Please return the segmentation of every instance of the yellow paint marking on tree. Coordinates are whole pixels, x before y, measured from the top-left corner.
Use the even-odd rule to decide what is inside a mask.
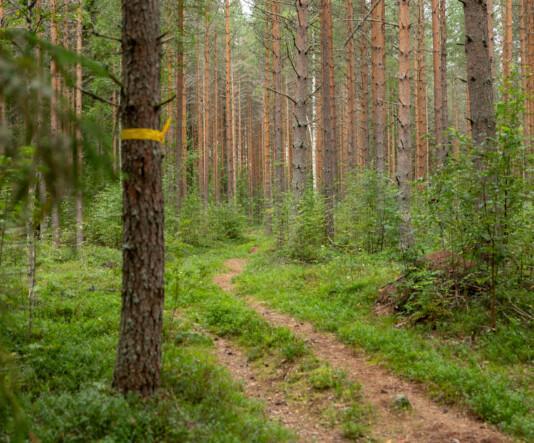
[[[134,128],[124,129],[121,134],[121,140],[151,140],[163,143],[166,135],[170,127],[171,120],[172,119],[168,118],[162,130],[149,129],[145,128]]]

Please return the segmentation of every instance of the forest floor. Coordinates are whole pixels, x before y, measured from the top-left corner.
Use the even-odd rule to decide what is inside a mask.
[[[493,443],[510,441],[508,437],[456,407],[445,407],[430,400],[421,385],[401,379],[378,365],[371,363],[366,355],[340,342],[333,334],[317,331],[312,324],[298,320],[290,316],[271,309],[264,303],[246,295],[245,302],[271,324],[287,328],[307,343],[314,355],[334,368],[347,374],[349,379],[362,385],[363,400],[371,405],[373,413],[368,436],[377,441],[406,442],[467,442],[478,442]],[[297,433],[301,442],[310,441],[310,437],[322,442],[345,441],[341,433],[316,426],[321,417],[314,417],[314,411],[289,407],[284,398],[284,394],[271,384],[257,380],[242,353],[224,340],[219,340],[217,345],[219,361],[231,370],[232,375],[245,383],[247,394],[265,401],[270,418],[279,420]],[[227,271],[214,277],[214,282],[224,290],[231,293],[235,292],[234,278],[243,273],[248,260],[241,258],[225,260]]]

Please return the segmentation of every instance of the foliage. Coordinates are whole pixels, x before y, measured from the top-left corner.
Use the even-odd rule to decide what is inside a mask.
[[[14,358],[8,358],[12,371],[5,372],[8,356],[1,353],[0,391],[0,441],[21,441],[5,435],[14,429],[14,421],[5,419],[16,410],[19,418],[26,416],[28,427],[19,419],[18,430],[27,439],[26,428],[37,439],[44,442],[69,441],[150,441],[154,442],[177,441],[192,442],[211,441],[215,438],[225,441],[251,441],[266,442],[291,440],[291,436],[277,425],[266,421],[261,406],[255,402],[247,400],[225,370],[217,366],[211,354],[211,340],[189,322],[167,319],[164,332],[164,364],[161,389],[153,399],[145,400],[132,396],[123,397],[109,389],[117,339],[120,305],[120,252],[114,249],[87,245],[79,256],[74,256],[65,249],[59,250],[46,246],[41,253],[39,288],[32,335],[28,336],[22,299],[10,313],[11,321],[2,322],[1,339]],[[16,389],[19,400],[12,395]]]
[[[531,201],[531,188],[526,178],[524,144],[520,130],[521,97],[511,91],[511,96],[507,102],[499,104],[497,113],[498,119],[497,137],[485,146],[476,148],[470,145],[469,140],[458,135],[463,154],[432,178],[427,189],[420,193],[420,198],[416,207],[414,220],[418,237],[421,244],[447,251],[450,258],[448,267],[452,276],[463,275],[463,282],[453,281],[451,286],[463,296],[473,296],[465,293],[466,279],[470,280],[469,286],[478,286],[477,295],[481,295],[491,313],[493,327],[497,320],[497,309],[506,310],[513,304],[527,302],[523,295],[533,277],[528,272],[532,267],[534,257],[529,246],[534,242],[534,212]],[[429,291],[424,292],[430,301],[445,295],[429,285],[432,296]],[[515,301],[510,296],[511,292],[517,296]],[[453,304],[446,309],[454,309]],[[522,309],[530,309],[525,305]]]
[[[386,177],[382,177],[374,171],[368,170],[355,174],[347,179],[343,198],[336,211],[336,243],[352,251],[365,251],[371,253],[381,252],[386,249],[396,249],[398,244],[399,228],[399,218],[396,198],[397,190],[393,183]]]
[[[121,188],[118,183],[111,183],[95,195],[86,211],[86,217],[84,230],[87,241],[97,245],[115,248],[119,248],[122,241],[122,199]]]
[[[321,259],[324,255],[324,248],[326,241],[326,237],[324,225],[324,203],[322,197],[313,191],[312,187],[308,186],[305,191],[301,202],[294,210],[291,215],[289,226],[289,240],[284,253],[291,258],[297,260],[305,262],[315,262]],[[292,208],[295,204],[290,201],[290,205]]]
[[[362,348],[380,362],[406,377],[423,382],[438,401],[463,403],[482,418],[519,437],[532,438],[533,431],[529,414],[533,401],[529,394],[528,365],[532,358],[532,352],[529,345],[534,337],[527,325],[514,321],[499,324],[495,333],[478,327],[480,310],[475,309],[454,311],[453,316],[438,324],[438,329],[419,326],[413,329],[404,329],[397,326],[393,317],[387,316],[377,317],[374,313],[374,303],[379,289],[400,271],[396,265],[377,255],[356,255],[342,254],[334,257],[327,263],[308,265],[275,263],[269,255],[256,255],[253,263],[238,281],[243,292],[265,301],[272,307],[313,323],[317,328],[333,332],[344,342]],[[471,321],[477,332],[471,336],[466,327]]]

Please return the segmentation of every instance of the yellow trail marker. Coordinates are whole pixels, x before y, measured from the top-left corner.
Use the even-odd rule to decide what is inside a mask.
[[[163,130],[159,130],[143,128],[131,128],[122,130],[121,135],[121,140],[150,140],[159,142],[163,144],[166,134],[170,127],[171,122],[171,118],[168,118],[164,125]]]

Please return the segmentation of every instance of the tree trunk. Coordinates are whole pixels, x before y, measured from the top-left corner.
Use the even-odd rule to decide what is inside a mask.
[[[296,85],[296,93],[294,111],[294,134],[292,164],[292,190],[298,205],[304,193],[308,176],[307,166],[308,152],[307,138],[308,124],[308,114],[307,116],[309,90],[308,89],[308,51],[310,50],[308,42],[309,10],[309,4],[308,0],[295,0],[296,14],[296,33],[295,40],[296,52],[295,63]]]
[[[219,130],[219,93],[218,80],[219,76],[218,71],[218,58],[217,33],[214,33],[214,70],[213,77],[214,75],[213,101],[214,105],[213,120],[213,154],[212,177],[214,193],[214,196],[216,204],[220,204],[220,188],[219,165],[219,151],[220,147]]]
[[[442,120],[441,127],[443,132],[442,137],[442,144],[440,152],[439,165],[443,165],[446,161],[449,155],[448,129],[449,127],[448,96],[447,63],[447,29],[446,6],[446,0],[440,0],[440,35],[441,39],[440,48],[440,64],[441,86],[442,90],[441,95],[442,102],[441,107],[441,114]]]
[[[529,0],[522,0],[521,15],[521,74],[523,81],[523,89],[525,96],[524,131],[528,154],[534,153],[534,31],[534,4]]]
[[[372,31],[372,73],[373,95],[373,119],[376,165],[376,169],[379,174],[385,175],[386,171],[385,166],[385,156],[387,143],[386,136],[386,117],[385,98],[386,94],[385,73],[385,0],[376,0],[375,6],[372,6],[372,23],[371,27]]]
[[[347,86],[347,114],[348,120],[347,129],[347,162],[348,168],[351,172],[356,165],[357,140],[358,126],[358,119],[355,95],[356,73],[354,42],[354,37],[350,37],[346,47],[347,78],[346,76]],[[348,23],[347,32],[349,36],[352,36],[354,30],[353,17],[353,4],[352,0],[345,0],[346,19]]]
[[[210,47],[209,43],[210,35],[210,24],[208,20],[208,11],[206,11],[205,26],[204,51],[204,62],[203,85],[203,105],[204,111],[202,116],[203,120],[203,143],[202,166],[202,196],[205,207],[208,203],[209,191],[209,150],[212,145],[209,135],[210,133],[209,128],[212,123],[210,119],[210,96],[209,92],[210,78],[210,71],[209,67],[210,57]]]
[[[513,11],[512,0],[505,0],[504,27],[503,55],[503,77],[505,82],[509,81],[511,73],[512,60],[513,54]]]
[[[496,127],[494,105],[494,95],[491,68],[491,60],[488,48],[487,5],[486,0],[463,0],[466,40],[465,47],[467,62],[467,75],[470,105],[472,138],[475,145],[481,146],[490,138],[495,136]]]
[[[151,395],[159,387],[160,379],[164,289],[164,214],[162,184],[162,147],[159,142],[148,140],[124,140],[122,144],[123,198],[123,272],[121,326],[113,384],[115,388],[124,393],[133,391],[145,396]],[[123,25],[122,32],[122,116],[123,128],[159,128],[160,76],[160,5],[158,0],[122,0]]]
[[[443,153],[443,143],[444,145],[443,135],[443,92],[441,70],[441,47],[442,41],[441,37],[440,0],[432,0],[432,33],[433,49],[432,53],[433,57],[434,102],[434,129],[436,160],[438,166],[442,165]]]
[[[77,184],[76,195],[76,245],[77,251],[81,249],[84,240],[83,231],[83,196],[81,186],[81,181],[83,166],[83,146],[81,129],[77,124],[76,135],[76,150],[77,154],[76,159],[77,167],[76,169],[77,177],[80,177]],[[76,64],[76,79],[75,106],[76,116],[79,120],[82,116],[82,98],[83,74],[81,62]],[[76,50],[77,54],[81,55],[83,50],[83,1],[79,0],[76,22]]]
[[[417,39],[417,51],[415,61],[416,71],[415,69],[416,81],[415,89],[416,101],[415,105],[416,121],[416,178],[421,179],[425,178],[427,174],[428,150],[427,107],[427,94],[425,52],[426,52],[425,35],[425,27],[424,0],[418,0]]]
[[[413,236],[410,215],[410,185],[412,162],[411,129],[410,104],[411,100],[410,85],[410,15],[409,0],[400,0],[399,7],[399,109],[398,113],[399,131],[397,150],[397,155],[396,178],[399,189],[399,206],[401,219],[400,232],[400,245],[402,251],[408,251],[413,245]]]
[[[184,98],[185,94],[184,71],[184,46],[183,42],[184,36],[184,0],[177,0],[178,27],[176,61],[176,125],[175,172],[176,176],[175,183],[175,202],[177,211],[179,210],[182,200],[185,195],[185,188],[184,184],[185,178],[185,172],[184,164],[185,160],[184,153],[184,140],[186,137],[185,131],[186,127],[182,124],[185,113]]]
[[[320,14],[321,28],[322,76],[322,124],[324,153],[323,174],[323,192],[325,199],[325,221],[326,235],[332,240],[334,236],[334,208],[336,191],[337,163],[336,107],[335,102],[335,85],[333,53],[333,37],[331,0],[321,0],[321,10]]]
[[[227,196],[229,201],[233,201],[234,197],[234,185],[233,181],[234,175],[234,163],[233,152],[234,150],[232,128],[233,128],[232,115],[232,95],[231,83],[232,79],[231,64],[231,44],[230,21],[230,0],[225,0],[225,66],[226,70],[225,85],[225,97],[226,101],[225,114],[225,140],[227,167]]]
[[[369,34],[369,27],[366,20],[361,25],[361,37],[359,40],[359,51],[360,67],[358,103],[359,114],[358,133],[358,166],[363,169],[366,165],[368,160],[369,141],[368,121],[369,109],[368,111],[369,93],[368,85],[369,79],[368,50],[367,42]],[[367,13],[367,7],[366,0],[360,0],[360,17],[365,17]]]
[[[272,194],[271,141],[270,130],[271,110],[269,89],[271,73],[270,74],[271,56],[270,47],[266,44],[265,57],[265,61],[263,101],[263,126],[263,176],[264,182],[263,184],[264,198],[265,225],[267,233],[271,233],[272,229]]]
[[[50,99],[50,129],[53,137],[57,137],[59,132],[59,120],[57,112],[58,102],[58,98],[60,91],[60,84],[56,62],[53,58],[50,63],[50,71],[52,92]],[[59,209],[56,196],[57,190],[53,189],[53,201],[51,214],[52,236],[54,247],[60,247],[60,232]],[[50,41],[52,45],[58,45],[57,18],[57,9],[56,0],[50,0],[49,6],[51,15],[50,32]]]

